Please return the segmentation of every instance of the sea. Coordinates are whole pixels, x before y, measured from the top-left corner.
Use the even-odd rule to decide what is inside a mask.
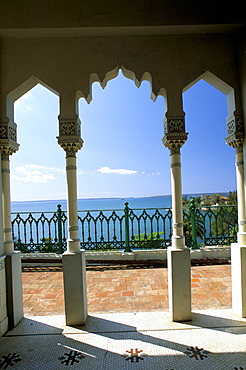
[[[14,237],[21,240],[30,239],[30,238],[40,244],[40,238],[47,238],[50,232],[53,240],[55,237],[55,227],[53,223],[41,222],[37,224],[31,221],[19,223],[17,214],[20,214],[22,221],[29,218],[31,213],[36,221],[43,213],[47,219],[51,219],[56,211],[59,203],[63,211],[67,211],[67,205],[66,200],[38,200],[36,201],[12,201],[12,215],[11,219],[14,221],[13,228]],[[111,215],[113,210],[118,212],[116,212],[119,217],[122,217],[124,213],[123,210],[127,201],[129,208],[133,210],[135,215],[138,217],[142,214],[143,209],[147,210],[148,215],[153,215],[156,209],[166,208],[171,208],[172,204],[172,197],[169,195],[162,196],[145,197],[139,198],[135,197],[129,198],[116,198],[78,199],[78,213],[83,220],[88,212],[85,211],[90,211],[90,215],[95,219],[97,219],[100,211],[103,211],[103,215],[107,217]],[[108,224],[99,220],[99,225],[97,222],[97,232],[95,230],[90,221],[86,220],[85,223],[79,223],[79,227],[80,239],[85,241],[90,237],[94,238],[100,234],[106,241],[109,237]],[[133,234],[150,233],[153,227],[154,232],[161,227],[159,219],[154,219],[154,223],[146,222],[142,217],[140,221],[135,218],[131,226]],[[118,220],[116,228],[113,222],[110,233],[114,233],[119,241],[121,237],[121,227]],[[169,235],[171,226],[167,219],[164,228],[167,236]],[[202,194],[185,194],[188,199]],[[65,232],[67,238],[67,231],[65,226]]]
[[[125,202],[128,202],[128,206],[132,209],[161,208],[170,208],[172,204],[172,199],[171,195],[160,195],[162,196],[144,197],[140,198],[136,197],[126,198],[102,198],[82,199],[78,199],[78,211],[105,210],[123,210]],[[67,211],[67,204],[66,200],[37,200],[33,201],[11,201],[11,212],[14,213],[24,213],[22,212],[35,213],[33,212],[42,213],[55,212],[57,209],[57,205],[60,204],[63,211]],[[202,194],[183,194],[187,196],[187,199],[194,197],[200,196]],[[227,193],[221,192],[222,195],[226,195]]]

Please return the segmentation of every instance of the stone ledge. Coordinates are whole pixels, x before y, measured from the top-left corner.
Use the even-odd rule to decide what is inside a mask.
[[[113,263],[113,262],[121,264],[125,262],[130,262],[134,263],[141,262],[163,263],[167,258],[167,249],[159,250],[136,250],[130,253],[125,253],[121,251],[95,251],[97,252],[89,251],[85,252],[86,261],[89,263]],[[190,257],[191,261],[202,261],[203,263],[207,260],[230,260],[231,254],[231,247],[226,247],[215,246],[213,247],[207,247],[201,248],[197,250],[191,250]],[[53,265],[62,264],[61,259],[62,255],[60,255],[53,253],[32,253],[28,254],[22,254],[22,266],[33,264],[37,266],[37,264]]]

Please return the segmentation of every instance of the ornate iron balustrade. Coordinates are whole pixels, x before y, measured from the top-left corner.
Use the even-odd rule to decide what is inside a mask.
[[[59,248],[58,229],[58,217],[57,213],[47,213],[34,213],[17,213],[17,214],[12,221],[12,234],[15,248],[25,253],[32,252],[60,252]]]
[[[78,211],[79,236],[81,241],[81,247],[87,250],[124,250],[129,253],[132,249],[164,249],[171,245],[172,227],[172,208],[164,208],[130,209],[127,202],[123,210]],[[15,249],[19,250],[24,253],[43,252],[63,253],[66,249],[67,231],[67,217],[66,212],[62,210],[59,204],[57,212],[29,213],[22,213],[12,214],[12,233]],[[236,241],[237,229],[237,206],[200,207],[196,208],[192,206],[184,210],[184,229],[186,240],[186,245],[191,248],[196,248],[202,245],[228,245]]]
[[[188,209],[184,209],[184,224],[186,243],[188,246],[194,249],[200,246],[228,245],[237,242],[238,222],[238,210],[236,205],[211,206],[199,207],[195,207],[192,202]]]
[[[122,210],[106,210],[104,211],[79,211],[78,219],[79,223],[79,236],[81,241],[81,245],[83,249],[90,250],[113,250],[124,249],[125,242],[124,239],[124,226],[123,228],[124,215]],[[82,214],[85,213],[85,216]]]

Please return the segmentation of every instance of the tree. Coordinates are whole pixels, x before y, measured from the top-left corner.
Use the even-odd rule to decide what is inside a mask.
[[[228,199],[227,203],[231,205],[236,205],[237,203],[237,191],[233,190],[235,191],[230,191],[228,194]]]

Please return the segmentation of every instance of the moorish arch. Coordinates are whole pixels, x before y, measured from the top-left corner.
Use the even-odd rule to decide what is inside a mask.
[[[225,82],[209,71],[206,71],[191,83],[185,87],[183,91],[185,91],[197,82],[202,79],[224,94],[227,99],[227,116],[226,120],[227,136],[225,139],[226,144],[235,149],[235,157],[236,177],[238,212],[238,226],[237,243],[232,244],[231,249],[232,293],[232,304],[233,308],[240,316],[245,317],[246,313],[246,298],[244,293],[246,281],[245,276],[245,260],[244,249],[242,246],[246,246],[246,221],[245,174],[245,162],[244,158],[245,154],[243,149],[245,140],[245,131],[242,108],[241,95]]]
[[[0,150],[2,156],[10,155],[18,149],[15,123],[11,122],[13,115],[10,101],[37,82],[37,77],[60,95],[60,106],[58,143],[66,152],[67,194],[69,205],[69,227],[68,250],[63,255],[66,310],[67,324],[84,324],[87,312],[84,251],[80,251],[77,223],[76,154],[83,146],[77,101],[81,96],[90,100],[91,84],[99,79],[104,84],[115,75],[121,65],[125,76],[139,82],[142,78],[150,81],[154,97],[161,93],[166,99],[163,144],[170,152],[173,204],[173,231],[172,246],[169,250],[169,299],[171,318],[175,321],[191,320],[190,291],[189,251],[185,247],[181,209],[182,184],[180,149],[187,139],[182,101],[182,90],[200,76],[216,85],[228,95],[228,144],[236,148],[238,179],[243,189],[245,180],[242,150],[244,139],[244,127],[242,116],[246,118],[245,96],[246,92],[245,85],[246,68],[245,59],[245,24],[242,13],[238,7],[223,7],[211,17],[210,8],[193,3],[181,8],[175,3],[150,7],[148,2],[138,7],[132,1],[131,8],[120,2],[104,2],[105,13],[98,3],[82,5],[76,0],[71,7],[70,1],[64,1],[58,12],[55,0],[51,0],[47,6],[41,7],[33,0],[31,9],[28,3],[20,5],[18,1],[1,3],[0,42],[1,67],[0,72]],[[9,222],[0,236],[0,267],[6,274],[8,282],[6,290],[1,295],[11,303],[8,312],[1,306],[1,334],[7,330],[8,322],[14,327],[23,316],[21,294],[21,284],[15,284],[20,276],[20,259],[17,252],[12,253],[11,240],[3,241],[3,235],[9,233]],[[240,306],[237,312],[246,317],[246,245],[244,232],[245,218],[239,219],[240,229],[237,246],[232,246],[238,273],[236,278],[239,282],[236,296]],[[10,214],[8,168],[3,166],[2,173],[3,201],[6,214]],[[246,207],[243,195],[240,200],[240,207]],[[233,91],[235,98],[235,110],[230,95]],[[222,81],[233,89],[227,92],[227,87]],[[4,286],[6,281],[0,276]],[[14,14],[10,18],[5,14]]]
[[[14,102],[38,84],[42,85],[50,90],[54,93],[55,91],[34,76],[32,76],[18,86],[6,96],[5,107],[6,107],[4,116],[1,121],[0,127],[1,145],[1,165],[2,187],[2,196],[1,200],[2,212],[2,220],[3,230],[2,234],[5,254],[6,254],[6,285],[8,293],[7,299],[8,327],[14,327],[20,320],[23,316],[23,304],[21,279],[21,257],[20,253],[14,250],[14,244],[12,239],[11,220],[11,205],[10,182],[10,156],[16,152],[19,148],[19,145],[17,141],[17,126],[14,120]]]

